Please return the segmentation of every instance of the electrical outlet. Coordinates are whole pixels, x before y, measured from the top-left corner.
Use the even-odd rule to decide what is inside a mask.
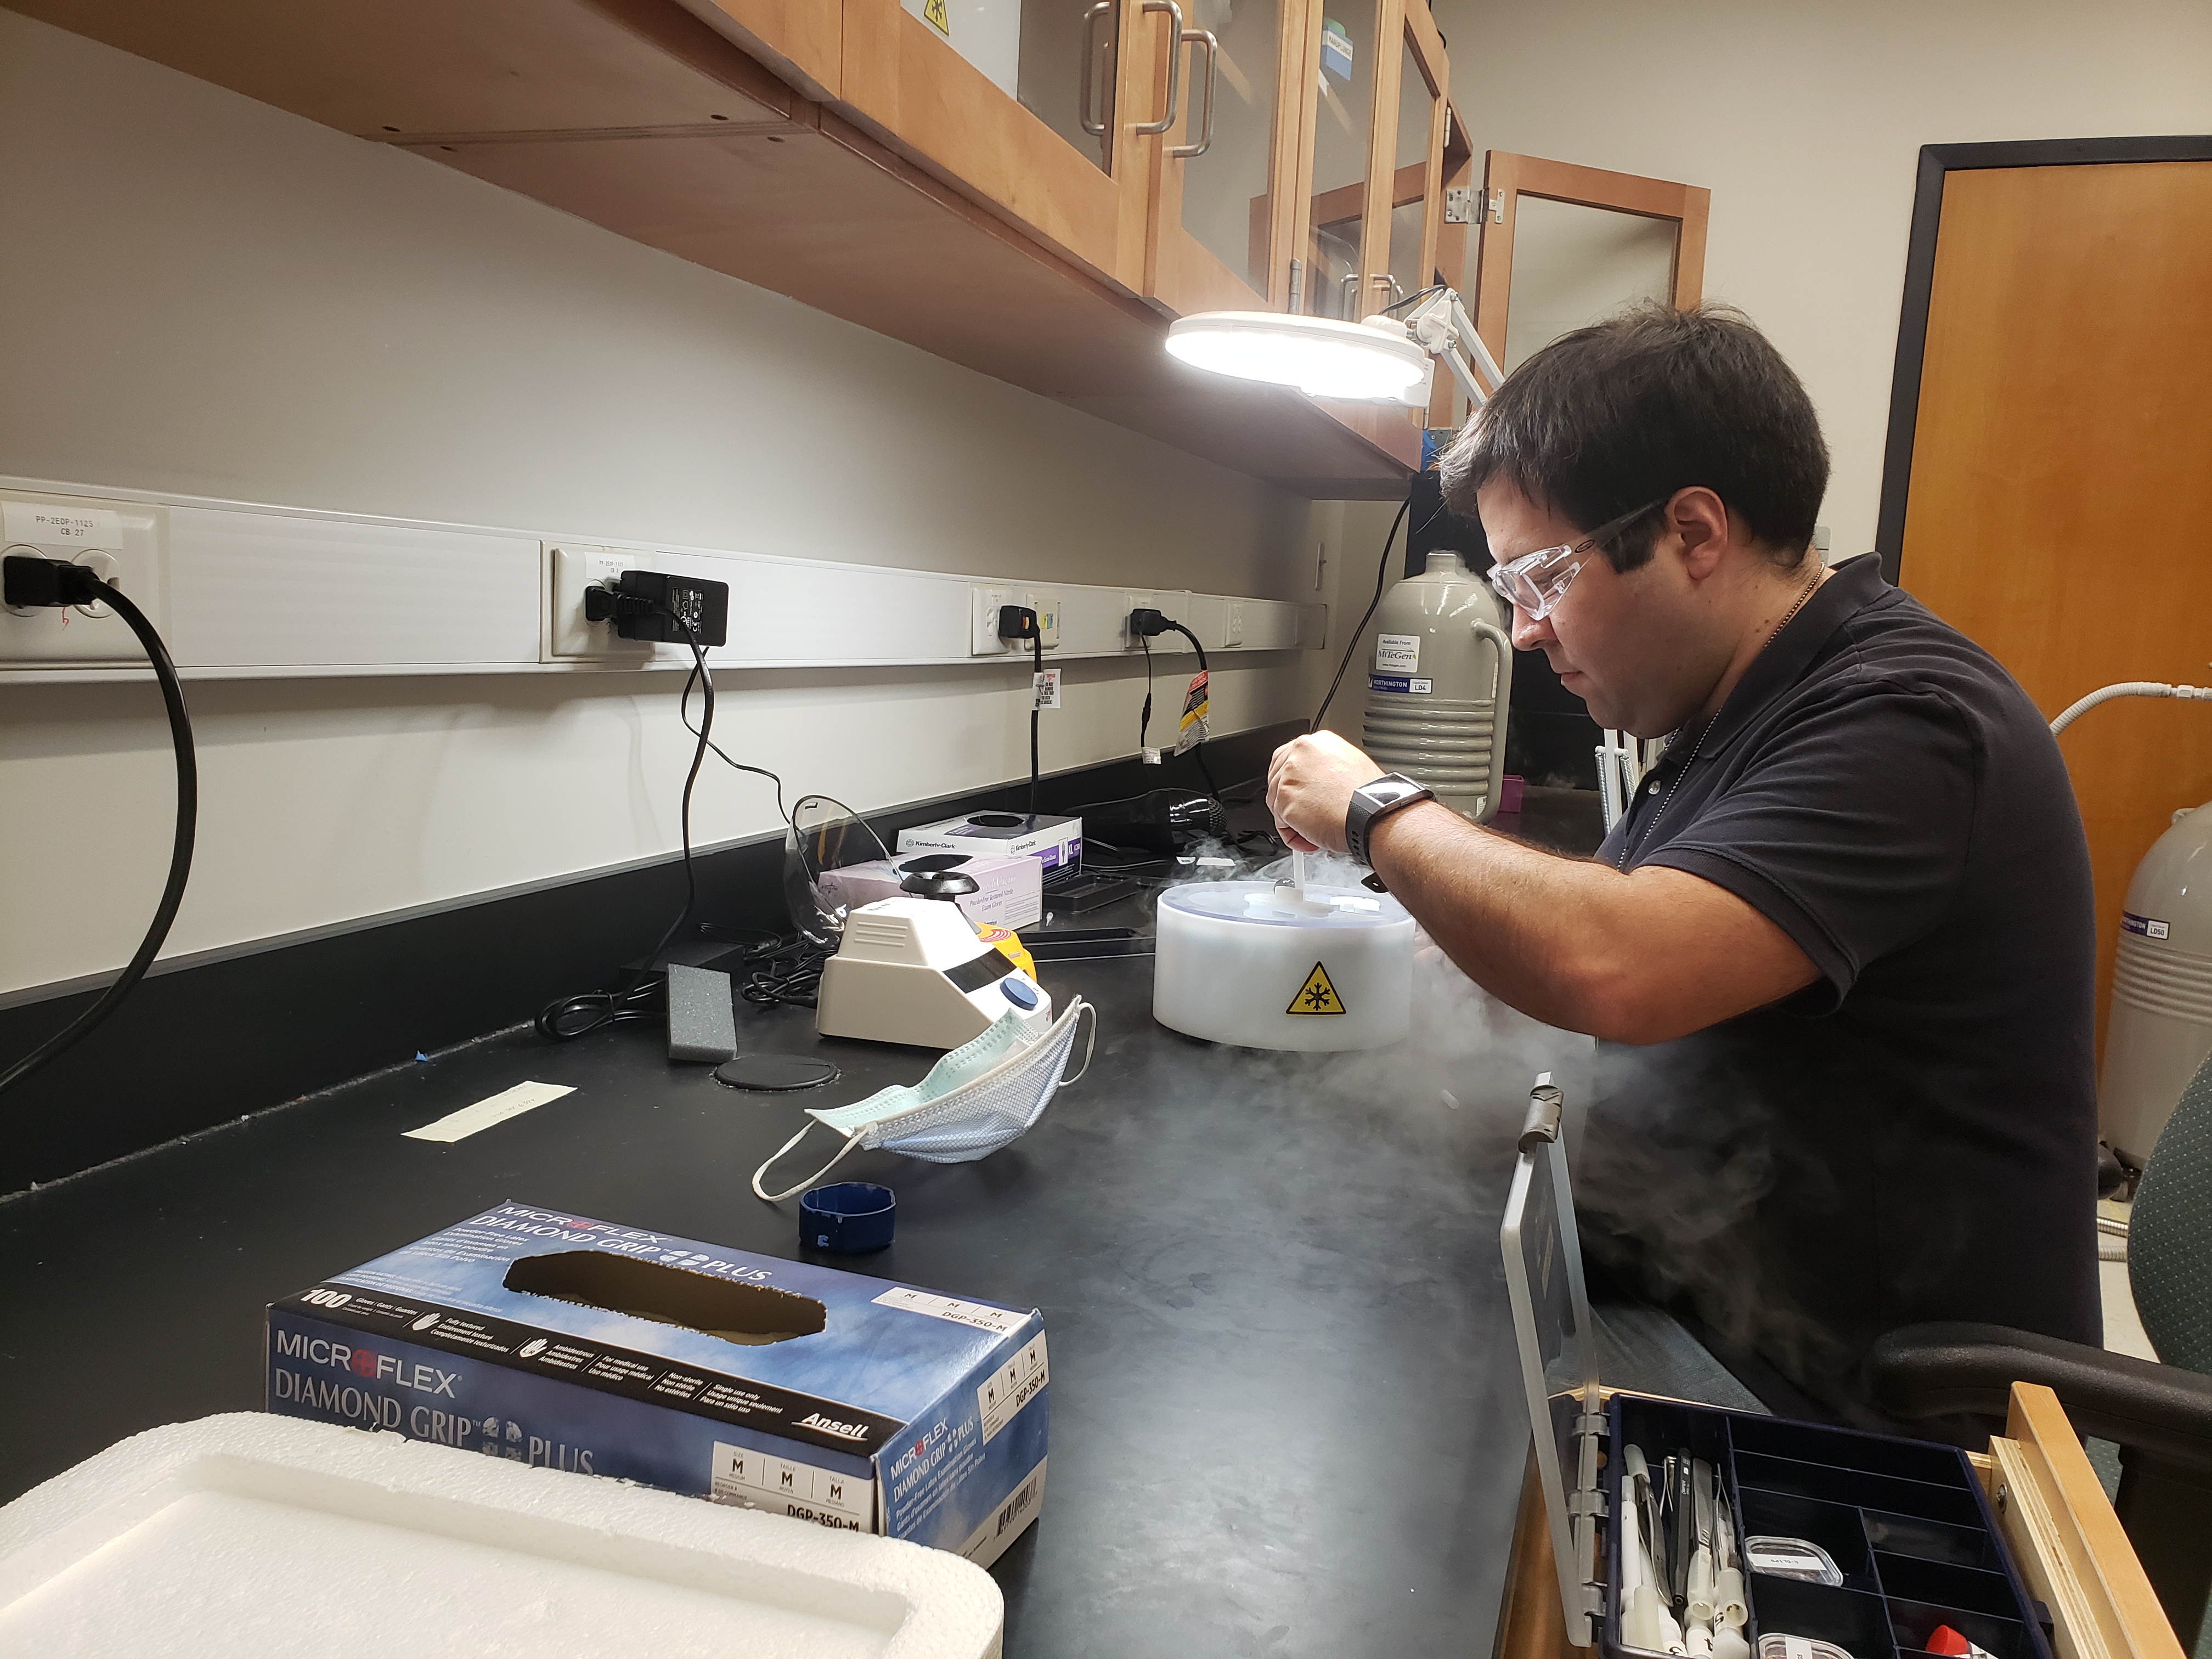
[[[550,583],[544,660],[589,659],[637,663],[651,661],[659,649],[673,658],[688,653],[682,647],[657,647],[651,642],[624,640],[617,635],[612,622],[592,623],[586,618],[584,597],[586,587],[609,586],[625,571],[647,565],[647,555],[594,546],[547,544],[544,550]]]
[[[998,586],[980,586],[971,588],[971,636],[969,653],[975,656],[1004,656],[1019,644],[1025,652],[1026,642],[1012,642],[1000,639],[998,631],[1000,608],[1016,602],[1010,588]]]
[[[1244,605],[1243,600],[1232,599],[1227,603],[1224,643],[1225,647],[1240,647],[1244,641]]]
[[[130,598],[167,639],[169,630],[161,510],[141,504],[56,495],[0,495],[0,544],[8,553],[62,559],[92,567]],[[139,665],[146,655],[131,629],[106,605],[87,606],[0,609],[0,666]]]
[[[1144,641],[1128,629],[1127,617],[1134,610],[1154,608],[1153,594],[1146,592],[1124,592],[1121,608],[1121,625],[1123,648],[1133,651],[1143,647]]]
[[[1056,592],[1032,588],[1024,590],[1018,602],[1034,611],[1038,617],[1041,640],[1043,649],[1049,651],[1060,646],[1061,596]]]

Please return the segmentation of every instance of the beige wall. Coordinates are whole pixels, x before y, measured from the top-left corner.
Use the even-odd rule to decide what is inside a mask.
[[[1832,557],[1872,547],[1917,154],[1923,143],[2212,131],[2212,5],[2196,0],[1685,0],[1667,6],[1624,0],[1432,0],[1454,65],[1454,100],[1475,145],[1706,185],[1713,193],[1705,295],[1741,305],[1765,328],[1803,376],[1820,410],[1836,465],[1823,520],[1832,527]],[[2064,350],[2063,340],[2023,343],[2026,349]]]
[[[1315,544],[1338,534],[1341,512],[1309,503],[416,158],[337,134],[128,56],[0,10],[0,475],[447,521],[965,572],[1315,599]],[[195,684],[204,781],[199,857],[168,954],[201,951],[624,862],[672,848],[688,740],[675,720],[675,676]],[[0,994],[112,969],[134,945],[161,884],[171,800],[166,734],[150,686],[0,688]],[[866,809],[989,784],[1026,771],[1026,696],[1018,669],[728,675],[717,731],[731,752]],[[1071,665],[1066,707],[1044,722],[1048,770],[1133,752],[1142,673],[1112,663]],[[1217,728],[1264,725],[1310,708],[1322,653],[1254,657],[1217,671]],[[772,830],[777,819],[765,786],[716,769],[701,785],[694,833],[707,844]],[[26,860],[44,850],[98,866],[96,893],[46,880]]]

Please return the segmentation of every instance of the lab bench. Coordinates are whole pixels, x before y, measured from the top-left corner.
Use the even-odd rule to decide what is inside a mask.
[[[1097,1003],[1100,1031],[1091,1067],[1020,1141],[979,1163],[939,1167],[880,1153],[856,1153],[839,1175],[891,1184],[900,1199],[896,1241],[878,1255],[823,1259],[882,1278],[1043,1311],[1054,1368],[1049,1476],[1041,1522],[993,1569],[1007,1597],[1006,1652],[1016,1656],[1460,1651],[1487,1644],[1528,1439],[1495,1241],[1528,1076],[1518,1064],[1456,1080],[1457,1108],[1396,1085],[1389,1059],[1232,1054],[1174,1036],[1152,1022],[1149,957],[1041,963],[1048,988]],[[739,1093],[667,1058],[657,1024],[608,1027],[561,1046],[514,1030],[149,1152],[0,1203],[7,1328],[0,1498],[15,1494],[145,1426],[261,1406],[263,1306],[507,1197],[789,1258],[798,1255],[795,1202],[771,1208],[748,1192],[751,1172],[799,1127],[803,1108],[848,1103],[927,1070],[927,1052],[817,1039],[806,1008],[739,1009],[744,1049],[824,1053],[842,1068],[836,1082],[805,1094]],[[404,1139],[404,1133],[527,1079],[575,1091],[450,1146]]]

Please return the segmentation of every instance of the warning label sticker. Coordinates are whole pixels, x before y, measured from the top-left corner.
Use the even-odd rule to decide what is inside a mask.
[[[1301,1016],[1322,1016],[1340,1015],[1347,1012],[1322,963],[1317,961],[1285,1010],[1288,1014]]]
[[[949,40],[950,27],[945,0],[924,0],[922,14],[925,21]]]

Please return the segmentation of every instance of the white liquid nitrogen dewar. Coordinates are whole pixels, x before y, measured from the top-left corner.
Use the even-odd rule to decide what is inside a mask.
[[[1160,1024],[1190,1036],[1232,1045],[1277,1050],[1328,1052],[1378,1048],[1402,1039],[1410,1030],[1414,927],[1397,901],[1357,888],[1294,887],[1249,880],[1194,884],[1164,891],[1158,901],[1154,1014]]]

